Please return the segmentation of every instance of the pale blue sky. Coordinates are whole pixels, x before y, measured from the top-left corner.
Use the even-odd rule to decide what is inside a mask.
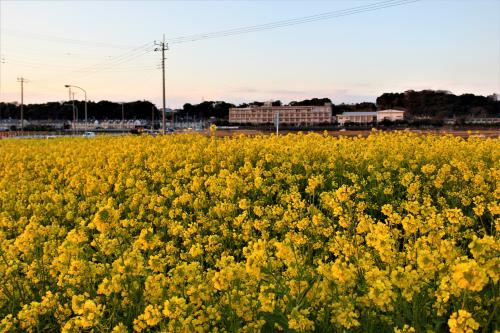
[[[334,103],[372,101],[383,92],[399,92],[411,89],[446,89],[458,94],[468,92],[486,95],[500,92],[500,0],[422,0],[417,2],[358,14],[247,34],[171,45],[167,55],[167,106],[177,107],[186,102],[197,103],[203,100],[224,100],[236,103],[246,101],[279,99],[286,101],[315,97],[330,97]],[[143,51],[127,52],[131,49],[162,38],[162,32],[169,38],[199,33],[205,33],[295,18],[376,3],[382,0],[339,0],[335,1],[23,1],[0,1],[0,52],[3,60],[0,69],[0,101],[20,100],[17,77],[23,76],[31,80],[25,86],[25,103],[67,99],[66,83],[83,86],[92,100],[127,101],[145,99],[161,104],[161,71],[155,68],[160,62],[160,53],[152,52],[130,59]],[[119,47],[99,47],[88,42]],[[124,54],[131,57],[116,58]]]

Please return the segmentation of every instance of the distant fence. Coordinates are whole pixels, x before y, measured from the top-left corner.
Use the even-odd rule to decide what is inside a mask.
[[[29,138],[38,137],[42,137],[58,135],[62,134],[67,135],[74,135],[74,134],[66,132],[43,131],[42,131],[0,131],[0,139],[9,138],[13,138],[17,137],[20,138],[24,137]]]
[[[45,131],[1,131],[0,134],[0,138],[19,137],[25,137],[40,136],[44,136],[52,134],[54,134],[53,132]]]

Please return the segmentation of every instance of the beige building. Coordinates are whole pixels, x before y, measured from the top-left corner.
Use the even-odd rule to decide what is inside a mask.
[[[231,108],[229,111],[229,122],[236,124],[269,124],[274,122],[276,118],[276,114],[279,114],[279,124],[300,125],[327,124],[332,122],[332,105],[328,103],[323,106],[271,106],[267,105],[258,107],[236,108]]]

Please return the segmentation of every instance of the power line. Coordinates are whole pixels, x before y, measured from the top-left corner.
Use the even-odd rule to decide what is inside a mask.
[[[129,62],[146,54],[153,52],[153,48],[147,48],[149,49],[143,51],[140,53],[129,56],[125,58],[123,58],[116,62],[112,62],[105,65],[104,64],[97,68],[93,68],[87,69],[83,68],[79,70],[76,71],[80,72],[85,72],[78,76],[79,78],[88,76],[93,75],[100,72],[110,70],[110,69],[123,64]]]
[[[75,68],[75,66],[53,65],[48,66],[45,64],[20,60],[14,60],[7,58],[3,61],[7,64],[11,63],[34,68],[39,68],[64,72],[76,73],[78,79],[96,74],[102,72],[122,72],[146,70],[155,70],[154,66],[150,65],[145,65],[143,70],[141,66],[126,68],[128,67],[117,69],[115,67],[121,66],[154,50],[150,42],[144,44],[108,60],[79,68]]]
[[[74,69],[74,66],[49,65],[45,64],[14,60],[7,58],[4,63],[6,65],[15,65],[39,69],[44,69],[48,71],[66,72],[77,73],[82,73],[82,70]],[[87,73],[110,72],[122,72],[144,70],[152,70],[157,69],[155,66],[150,64],[151,65],[142,65],[122,67],[112,67],[92,70],[91,72],[90,69]]]
[[[262,24],[235,28],[213,32],[181,36],[177,37],[167,38],[168,42],[174,44],[196,41],[204,39],[223,37],[252,32],[279,28],[294,25],[329,19],[344,16],[382,9],[416,2],[422,0],[387,0],[376,3],[348,8],[349,9],[338,10],[307,16],[297,18],[278,21]],[[99,41],[90,41],[30,32],[22,31],[11,29],[3,29],[3,31],[20,37],[64,43],[107,48],[130,49],[132,46]]]
[[[203,40],[208,39],[225,37],[291,26],[357,14],[408,4],[420,1],[421,0],[386,0],[375,3],[339,10],[333,11],[307,16],[255,25],[229,29],[219,31],[174,37],[169,39],[169,43],[178,44]],[[79,78],[84,77],[105,71],[111,71],[111,69],[129,62],[145,55],[157,49],[153,49],[150,43],[146,43],[137,47],[133,48],[122,54],[101,62],[83,67],[79,69],[61,69],[73,72],[82,72]],[[37,35],[39,39],[50,39],[59,41],[59,42],[103,47],[118,48],[130,48],[123,45],[112,44],[101,42],[93,42],[31,33],[31,35]],[[164,38],[163,42],[154,45],[161,46],[162,54],[163,94],[163,114],[165,117],[165,80],[164,51],[169,48]],[[10,30],[11,33],[25,36],[30,34],[17,31]],[[32,66],[42,66],[46,69],[47,65],[33,63],[25,65]],[[14,60],[13,63],[17,61],[24,62],[21,60]],[[165,120],[163,128],[165,131]]]
[[[383,9],[391,7],[399,6],[420,1],[421,0],[387,0],[372,4],[354,7],[348,9],[332,11],[314,15],[278,21],[257,25],[236,28],[207,33],[203,33],[170,38],[167,40],[172,44],[177,44],[215,38],[225,37],[254,32],[280,28],[301,24],[330,19]]]
[[[198,41],[208,39],[225,37],[279,28],[334,18],[362,13],[416,2],[421,0],[386,0],[380,2],[346,9],[333,11],[307,16],[297,18],[278,21],[257,25],[236,28],[207,33],[196,34],[170,38],[169,43],[177,44]],[[82,76],[92,75],[97,72],[106,71],[117,66],[124,64],[153,51],[149,43],[145,43],[120,55],[95,64],[85,66],[79,69],[68,69],[68,71],[77,72],[84,72]],[[118,45],[107,44],[102,42],[93,42],[43,35],[39,35],[46,38],[52,38],[67,42],[75,43],[92,44],[103,46],[105,44],[113,47]],[[19,31],[9,30],[9,31],[20,34],[28,34]],[[37,36],[40,34],[32,34]],[[118,47],[123,49],[123,46]]]
[[[106,42],[92,41],[88,41],[63,37],[58,36],[54,36],[36,33],[32,32],[28,32],[10,29],[3,29],[3,31],[13,35],[17,35],[18,37],[31,39],[42,40],[61,43],[81,45],[86,46],[90,46],[106,48],[126,49],[130,49],[132,46],[116,44]]]
[[[132,59],[134,59],[138,56],[148,53],[152,51],[152,47],[150,42],[148,42],[130,50],[120,55],[116,56],[111,59],[81,68],[81,71],[85,71],[108,66],[112,64],[122,63]]]
[[[72,61],[79,60],[95,61],[102,60],[104,56],[100,55],[90,54],[77,53],[71,52],[59,52],[55,53],[39,52],[32,52],[30,48],[26,48],[23,46],[20,53],[16,51],[14,52],[9,51],[5,53],[3,51],[1,54],[2,57],[6,56],[10,57],[14,57],[17,59],[26,59],[30,60],[34,58],[38,58],[42,56],[48,56],[52,59],[64,61]],[[107,57],[111,59],[114,56],[108,55]]]
[[[324,13],[305,17],[287,20],[268,23],[260,25],[237,28],[205,34],[190,35],[176,38],[171,43],[181,43],[194,41],[211,38],[223,37],[241,34],[285,27],[295,25],[307,23],[322,20],[361,13],[400,5],[418,1],[420,0],[405,0],[401,1],[389,0],[373,4],[337,11]]]
[[[2,61],[8,64],[24,65],[42,68],[46,68],[50,67],[50,69],[55,69],[66,70],[74,72],[78,72],[82,69],[75,69],[75,65],[70,64],[66,63],[64,64],[60,64],[41,62],[31,61],[29,60],[19,59],[16,57],[4,57]],[[129,66],[124,66],[126,67],[121,66],[120,69],[132,69],[148,67],[154,67],[149,63],[147,64],[136,64]]]

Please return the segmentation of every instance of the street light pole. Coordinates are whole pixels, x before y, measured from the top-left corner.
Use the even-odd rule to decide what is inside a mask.
[[[82,90],[84,93],[85,103],[84,107],[85,117],[85,130],[87,130],[87,91],[82,88],[78,86],[66,84],[65,87],[71,89],[71,87],[73,87]],[[71,92],[70,93],[71,95]]]
[[[73,130],[75,133],[76,129],[76,115],[75,106],[75,102],[74,91],[72,94],[72,100],[71,98],[72,103],[73,119]]]

